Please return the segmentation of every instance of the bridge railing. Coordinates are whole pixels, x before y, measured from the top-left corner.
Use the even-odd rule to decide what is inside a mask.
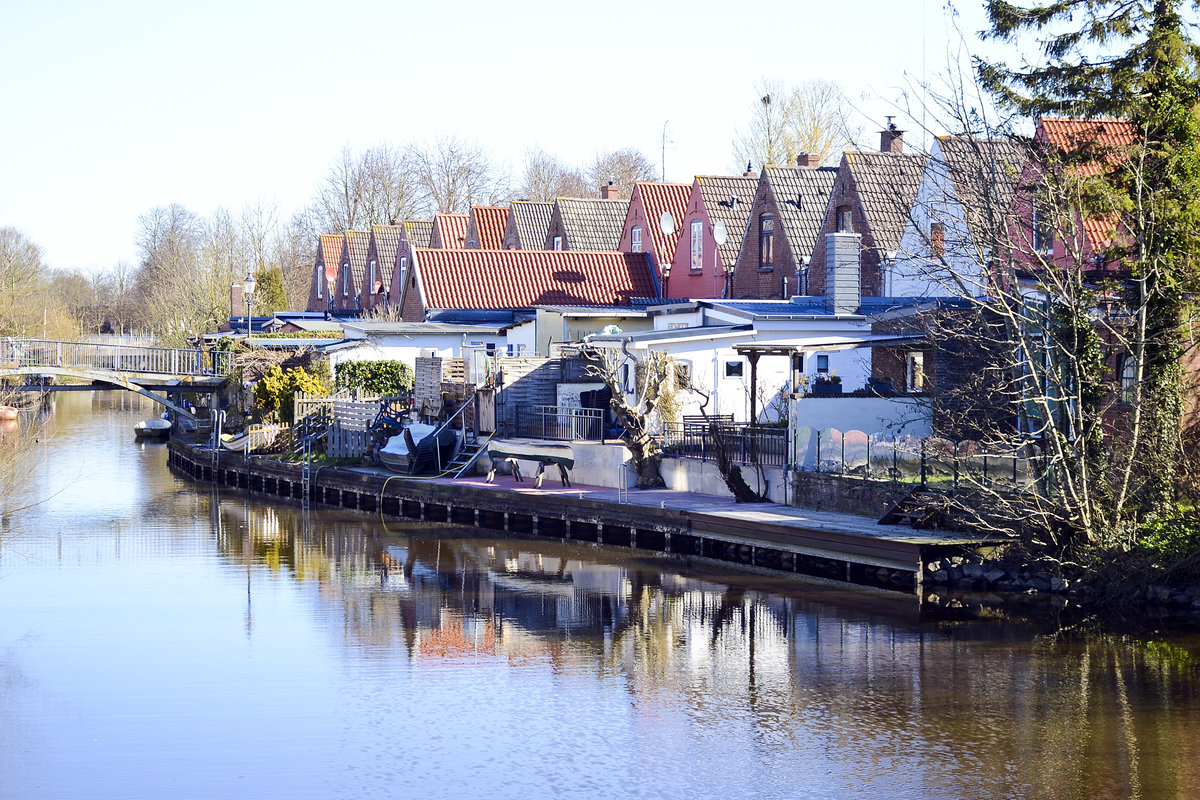
[[[132,345],[123,345],[29,339],[0,339],[0,369],[44,366],[70,369],[76,368],[192,376],[222,376],[228,373],[230,366],[230,353],[198,349],[181,349]]]

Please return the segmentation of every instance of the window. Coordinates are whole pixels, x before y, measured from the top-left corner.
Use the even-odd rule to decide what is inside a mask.
[[[816,370],[818,374],[825,374],[829,373],[829,356],[826,354],[817,354],[815,358],[816,362]]]
[[[924,390],[924,375],[923,352],[914,352],[908,354],[907,361],[907,391],[912,392],[920,392]]]
[[[760,216],[760,269],[771,269],[773,266],[773,241],[774,225],[773,214],[765,213]]]
[[[724,365],[724,376],[728,378],[739,378],[743,377],[743,361],[726,361]]]
[[[376,260],[371,260],[369,267],[369,278],[367,286],[367,293],[375,293],[376,273]]]
[[[666,329],[671,330],[685,329],[691,326],[686,322],[669,322]]]
[[[1119,402],[1126,404],[1132,403],[1135,397],[1137,365],[1135,357],[1131,354],[1124,354],[1119,357],[1118,366],[1119,390]]]
[[[325,281],[323,280],[321,275],[318,275],[316,279],[317,289],[317,299],[323,299],[323,285]]]
[[[643,252],[642,245],[642,226],[634,226],[631,231],[631,246],[632,252],[637,253]]]
[[[674,380],[675,388],[680,389],[691,389],[691,371],[692,365],[690,361],[676,361],[674,365]]]
[[[1051,216],[1041,207],[1041,203],[1035,203],[1032,222],[1033,228],[1033,247],[1036,252],[1045,254],[1054,252],[1054,234]]]
[[[935,222],[930,225],[930,253],[932,258],[940,258],[944,256],[945,250],[945,234],[944,223]]]
[[[343,296],[347,298],[349,287],[349,264],[342,264],[343,284]]]
[[[850,207],[842,207],[836,211],[837,232],[846,233],[853,233],[852,215],[852,211]]]
[[[563,236],[555,236],[553,239],[553,250],[558,251],[563,250]]]
[[[703,224],[701,220],[694,220],[691,224],[691,271],[700,271],[703,267]]]

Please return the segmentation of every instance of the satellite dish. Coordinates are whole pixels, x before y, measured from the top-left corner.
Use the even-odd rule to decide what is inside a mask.
[[[728,232],[724,223],[718,220],[713,227],[713,239],[718,246],[722,245],[728,240]]]
[[[664,211],[660,218],[660,229],[664,235],[669,236],[675,231],[675,222],[672,216],[669,212]]]

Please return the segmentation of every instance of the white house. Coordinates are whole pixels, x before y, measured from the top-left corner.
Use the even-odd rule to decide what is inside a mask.
[[[509,325],[480,325],[434,322],[391,322],[355,320],[344,322],[345,338],[339,345],[327,348],[332,368],[344,361],[397,360],[414,369],[416,360],[419,356],[460,357],[472,348],[486,352],[506,352],[508,341],[506,333]]]

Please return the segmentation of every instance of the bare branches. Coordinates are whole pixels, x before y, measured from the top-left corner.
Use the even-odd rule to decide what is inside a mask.
[[[760,166],[770,164],[778,165],[790,163],[801,153],[816,155],[823,164],[858,137],[858,131],[852,121],[850,104],[837,84],[830,81],[812,80],[788,88],[779,80],[764,78],[756,86],[757,99],[750,105],[746,125],[738,131],[734,143],[734,156],[739,172],[745,163]]]

